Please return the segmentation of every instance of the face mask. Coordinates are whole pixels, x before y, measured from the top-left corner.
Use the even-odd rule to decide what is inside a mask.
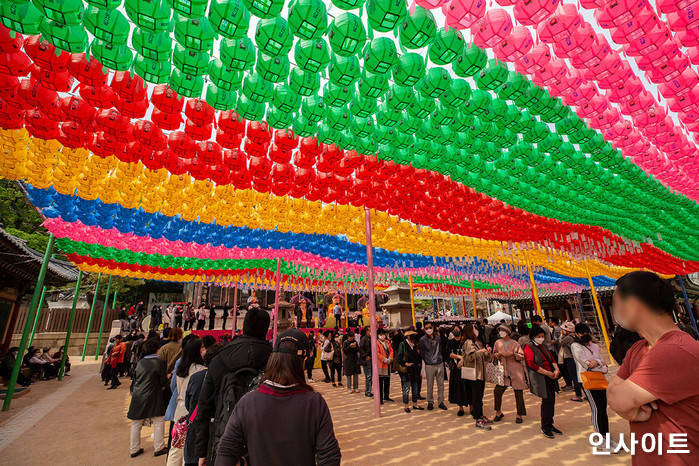
[[[542,345],[545,339],[546,338],[542,336],[534,339],[535,343],[539,344],[537,345]]]
[[[476,337],[480,336],[479,335],[479,333],[478,329],[474,328],[473,330],[475,338]]]
[[[506,333],[508,332],[500,331],[499,334],[500,337],[504,339],[505,338],[506,338],[508,334]]]
[[[584,335],[580,337],[580,339],[583,344],[587,344],[592,341],[592,339],[591,335],[587,334]]]
[[[381,340],[385,340],[386,338],[387,337],[383,334],[381,335],[380,335],[377,337]]]
[[[453,332],[454,337],[457,337],[457,339],[460,335],[460,330],[456,329]]]
[[[426,334],[428,335],[432,335],[434,331],[434,329],[433,329],[429,328],[431,329],[426,329]]]

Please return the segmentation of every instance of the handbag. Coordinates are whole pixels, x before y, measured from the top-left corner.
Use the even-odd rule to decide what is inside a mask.
[[[485,362],[485,379],[486,381],[497,385],[504,386],[504,366],[501,364],[497,364],[490,362]]]
[[[461,369],[461,378],[463,379],[475,381],[476,380],[476,370],[475,366],[473,367],[462,366]]]
[[[197,405],[190,416],[183,416],[178,419],[173,426],[172,433],[171,446],[174,448],[184,448],[187,434],[191,424],[196,416],[198,405]]]
[[[594,371],[587,371],[579,373],[583,387],[587,390],[606,390],[608,386],[608,382],[606,378],[603,373]]]
[[[325,348],[326,346],[324,345],[323,351],[321,355],[321,361],[332,361],[334,357],[334,349],[329,350],[331,351],[326,351]],[[332,349],[332,343],[328,342],[328,343]]]
[[[396,371],[400,374],[407,374],[408,370],[407,366],[402,365],[398,363],[398,359],[397,357],[394,361],[394,367]],[[403,345],[406,343],[402,342],[399,350],[399,354],[402,352],[403,355],[405,355],[405,349]]]

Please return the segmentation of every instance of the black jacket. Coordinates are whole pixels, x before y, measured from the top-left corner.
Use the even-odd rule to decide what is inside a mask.
[[[359,364],[364,365],[370,363],[370,359],[367,361],[367,357],[371,358],[371,338],[368,333],[361,337],[359,343]]]
[[[398,354],[396,358],[398,364],[404,367],[406,362],[414,364],[406,369],[408,369],[408,374],[411,380],[418,380],[420,376],[422,364],[422,359],[418,349],[417,341],[412,349],[411,348],[407,341],[403,341],[399,347]]]
[[[166,365],[165,361],[157,357],[145,357],[138,362],[135,368],[132,383],[130,389],[132,397],[127,415],[127,419],[136,420],[164,416],[170,396],[169,383],[166,372]]]
[[[272,350],[270,343],[263,339],[243,335],[234,338],[229,345],[223,348],[212,361],[203,382],[199,399],[199,405],[195,419],[196,439],[195,451],[198,457],[207,457],[208,449],[210,420],[216,416],[216,401],[224,374],[228,372],[234,372],[244,367],[250,367],[260,370],[265,368]]]
[[[198,403],[202,386],[207,370],[203,370],[192,375],[187,386],[185,397],[185,406],[190,417]],[[196,432],[196,425],[192,423],[187,433],[184,450],[184,463],[198,463],[199,458],[196,454],[195,448]]]
[[[356,340],[349,341],[348,339],[343,342],[343,372],[345,376],[360,374],[361,371],[359,363],[359,346]],[[354,348],[350,345],[354,342]]]

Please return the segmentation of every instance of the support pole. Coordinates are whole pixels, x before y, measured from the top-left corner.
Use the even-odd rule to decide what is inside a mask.
[[[462,296],[462,308],[464,317],[466,317],[466,309],[465,298],[466,297]]]
[[[576,295],[576,302],[580,315],[580,319],[581,323],[585,323],[585,319],[583,313],[581,295],[579,291]]]
[[[349,313],[348,300],[346,286],[345,284],[344,294],[345,308],[345,328],[349,327],[348,321]]]
[[[60,381],[63,377],[71,335],[73,327],[78,297],[83,273],[80,269],[78,276],[70,315],[69,320],[64,346],[64,350],[62,356],[57,380]]]
[[[273,345],[276,341],[277,337],[278,325],[278,316],[280,296],[281,267],[281,258],[278,258],[276,273],[276,287],[275,304],[273,316]]]
[[[50,234],[48,243],[43,260],[27,318],[25,324],[21,340],[19,345],[18,352],[8,386],[2,409],[3,411],[7,411],[10,407],[21,366],[23,357],[26,350],[30,331],[38,303],[39,297],[41,293],[40,291],[43,287],[45,277],[55,241],[54,235]]]
[[[89,316],[88,322],[82,355],[81,361],[85,360],[86,351],[91,327],[91,323],[93,318],[94,310],[96,305],[101,277],[101,271],[98,276],[93,299]]]
[[[116,309],[117,291],[116,289],[114,292],[114,294],[112,304],[112,309]]]
[[[544,317],[542,311],[537,289],[533,273],[531,267],[528,255],[525,250],[524,253],[525,258],[529,277],[532,291],[532,297],[535,308],[539,316],[543,319]]]
[[[682,276],[678,274],[679,281],[687,308],[687,310],[690,319],[695,330],[699,332],[697,329],[697,325],[695,317],[689,300],[686,291]]]
[[[111,290],[112,275],[109,275],[108,285],[105,297],[105,304],[103,308],[102,318],[101,318],[99,335],[96,350],[95,357],[97,361],[100,350],[101,342],[102,334],[103,336],[104,322],[106,317],[107,309],[109,305],[109,301],[108,301]]]
[[[371,356],[372,364],[372,374],[374,407],[374,411],[377,418],[381,418],[380,392],[380,388],[378,370],[378,345],[374,288],[373,254],[371,232],[371,216],[369,208],[365,207],[366,245],[367,259],[368,291],[370,318]]]
[[[413,276],[409,275],[410,296],[411,303],[412,321],[412,323],[414,328],[416,324],[415,309],[413,291],[413,282],[412,277]]]
[[[43,286],[40,299],[37,307],[30,337],[28,347],[32,346],[33,341],[40,316],[41,312],[41,308],[45,298],[46,286]]]
[[[585,266],[590,287],[596,311],[599,321],[599,325],[602,331],[608,353],[610,347],[610,343],[605,322],[603,317],[594,286],[588,267],[587,262],[585,262]],[[614,362],[613,356],[609,352],[611,361]]]
[[[233,323],[231,333],[231,337],[234,337],[236,332],[237,326],[237,314],[238,308],[237,304],[238,292],[238,287],[237,282],[235,285],[232,311]]]
[[[475,291],[474,282],[475,281],[471,280],[471,294],[473,307],[473,311],[474,315],[473,314],[474,319],[477,319],[477,311],[476,302]]]

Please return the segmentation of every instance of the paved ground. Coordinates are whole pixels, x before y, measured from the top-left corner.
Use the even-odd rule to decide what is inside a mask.
[[[372,401],[361,394],[348,395],[344,388],[332,388],[329,384],[315,383],[316,389],[324,395],[332,411],[336,434],[341,445],[344,465],[400,464],[404,466],[434,464],[532,464],[539,462],[556,465],[589,464],[631,464],[628,454],[605,457],[593,456],[588,441],[591,430],[589,405],[571,402],[568,392],[557,401],[555,423],[565,434],[553,440],[544,438],[539,431],[539,401],[532,395],[525,395],[528,413],[524,424],[514,424],[514,395],[506,392],[504,403],[505,419],[488,432],[477,430],[468,417],[456,417],[456,409],[404,413],[400,401],[400,383],[396,376],[391,381],[391,396],[399,403],[384,405],[382,419],[374,419]],[[128,454],[129,424],[125,417],[129,402],[128,379],[118,390],[106,391],[99,379],[96,362],[74,364],[73,375],[61,381],[40,382],[32,386],[32,392],[17,400],[10,411],[0,413],[0,457],[5,465],[36,465],[46,463],[53,465],[165,464],[165,457],[153,458],[152,428],[144,428],[142,435],[146,454],[132,460]],[[610,411],[612,433],[628,432],[627,423]],[[492,417],[492,384],[486,387],[485,405],[487,414]],[[321,379],[321,370],[315,370],[317,379]],[[360,375],[360,388],[364,382]]]

